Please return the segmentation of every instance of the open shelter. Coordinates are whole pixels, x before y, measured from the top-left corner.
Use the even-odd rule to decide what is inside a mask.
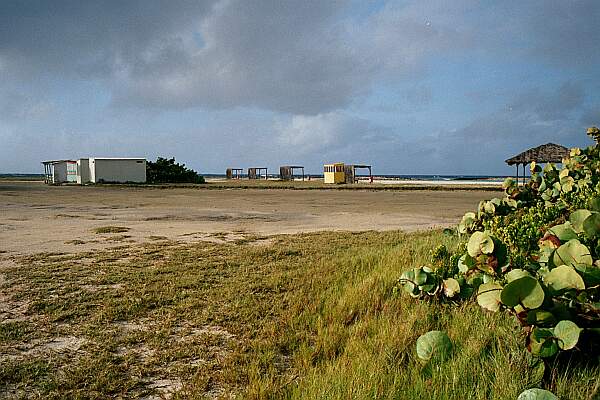
[[[243,173],[243,169],[241,168],[228,168],[226,171],[226,175],[227,179],[241,179]]]
[[[523,165],[523,183],[525,182],[526,166],[532,162],[541,163],[556,163],[554,164],[562,163],[563,158],[569,157],[569,149],[560,145],[552,143],[548,143],[537,147],[532,148],[510,158],[505,161],[509,166],[516,165],[516,176],[517,184],[519,181],[519,165]]]
[[[49,160],[42,162],[44,169],[44,182],[47,184],[54,184],[72,182],[77,182],[77,161],[73,160]]]
[[[281,166],[280,169],[280,176],[281,180],[290,181],[294,180],[294,171],[297,170],[301,170],[302,180],[303,182],[305,179],[304,166]]]
[[[248,178],[251,179],[262,179],[263,175],[265,180],[268,179],[267,171],[267,167],[250,167],[252,168],[248,168]],[[264,171],[264,174],[261,172]]]

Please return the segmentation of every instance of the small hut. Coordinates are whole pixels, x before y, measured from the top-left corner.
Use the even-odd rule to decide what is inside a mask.
[[[302,181],[304,181],[305,177],[304,168],[303,166],[281,166],[280,169],[280,176],[281,180],[287,181],[291,181],[294,180],[294,171],[297,170],[301,170]]]
[[[505,161],[509,166],[516,165],[516,178],[518,184],[519,178],[519,165],[523,165],[523,181],[525,178],[525,167],[532,162],[541,163],[562,163],[563,158],[569,157],[569,149],[563,146],[552,143],[548,143],[525,151],[515,156],[510,158]]]
[[[358,169],[367,169],[369,174],[369,181],[373,183],[372,168],[370,165],[355,164],[333,163],[333,164],[324,164],[324,183],[346,183],[350,184],[359,182],[355,171]]]
[[[241,179],[243,171],[243,169],[241,168],[228,168],[226,171],[226,178],[229,179]]]
[[[264,174],[264,180],[268,179],[267,168],[265,167],[250,167],[252,168],[248,168],[248,178],[251,179],[262,179]]]

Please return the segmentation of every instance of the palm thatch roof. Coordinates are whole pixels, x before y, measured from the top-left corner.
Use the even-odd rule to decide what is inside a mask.
[[[561,163],[563,158],[567,157],[569,154],[569,149],[563,146],[552,143],[548,143],[525,151],[517,155],[506,160],[507,165],[529,164],[534,161],[537,163]]]

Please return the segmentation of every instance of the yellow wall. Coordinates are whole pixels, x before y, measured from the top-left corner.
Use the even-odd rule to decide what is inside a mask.
[[[334,184],[337,183],[345,183],[344,163],[337,163],[335,164],[328,164],[324,166],[324,183]]]

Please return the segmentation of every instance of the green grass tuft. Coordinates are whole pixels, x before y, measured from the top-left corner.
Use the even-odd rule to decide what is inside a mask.
[[[94,229],[95,234],[112,234],[128,232],[131,228],[120,226],[102,226],[104,227],[99,227]]]

